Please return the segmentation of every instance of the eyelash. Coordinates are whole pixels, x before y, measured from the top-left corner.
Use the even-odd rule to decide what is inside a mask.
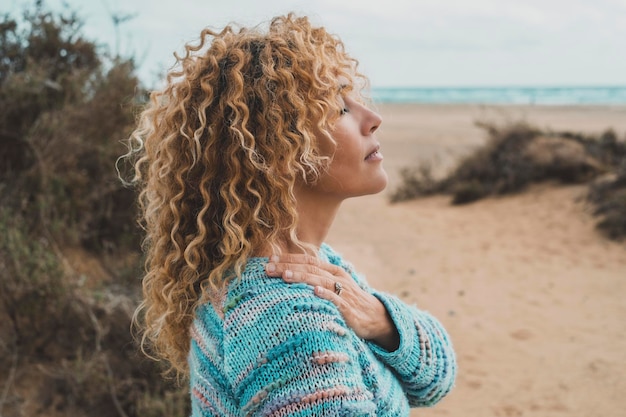
[[[348,108],[344,108],[340,111],[340,115],[345,115],[343,114],[349,113],[350,110]]]

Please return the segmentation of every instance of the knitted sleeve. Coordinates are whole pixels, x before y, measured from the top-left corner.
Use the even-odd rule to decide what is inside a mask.
[[[239,403],[240,415],[263,416],[269,415],[310,416],[345,415],[365,416],[376,415],[371,393],[364,385],[356,353],[351,340],[353,333],[347,331],[345,323],[336,309],[329,302],[315,297],[310,286],[299,284],[288,285],[274,279],[271,284],[245,290],[227,304],[232,307],[226,312],[224,319],[224,353],[227,378]]]
[[[456,375],[456,363],[455,354],[449,337],[442,325],[431,315],[412,306],[407,305],[391,295],[372,291],[386,307],[400,334],[400,344],[397,350],[393,352],[389,352],[372,342],[367,342],[374,354],[387,366],[392,369],[399,379],[407,396],[410,405],[414,407],[434,405],[452,389]]]
[[[375,295],[385,306],[398,330],[400,337],[400,344],[397,350],[393,352],[389,352],[372,342],[366,341],[370,349],[382,363],[392,370],[399,380],[412,407],[427,406],[432,406],[445,396],[453,387],[457,371],[455,354],[449,336],[441,324],[436,319],[426,312],[404,303],[396,297],[372,289],[363,278],[356,273],[353,266],[347,262],[329,246],[324,244],[321,251],[332,263],[343,267],[363,289]]]

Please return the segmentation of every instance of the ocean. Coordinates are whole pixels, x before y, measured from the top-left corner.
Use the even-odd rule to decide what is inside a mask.
[[[380,88],[372,87],[371,96],[376,102],[395,103],[456,104],[506,104],[569,105],[621,105],[626,104],[626,86],[582,87],[577,87],[412,87],[404,88],[398,87]]]

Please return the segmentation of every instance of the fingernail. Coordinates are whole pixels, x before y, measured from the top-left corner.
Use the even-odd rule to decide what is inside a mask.
[[[277,263],[279,261],[279,257],[277,255],[273,255],[270,257],[270,261]]]
[[[286,270],[284,273],[284,277],[288,279],[289,279],[293,278],[293,274],[294,275],[292,271],[290,270]]]
[[[272,263],[268,263],[266,266],[267,271],[271,273],[274,273],[276,270],[276,265]]]

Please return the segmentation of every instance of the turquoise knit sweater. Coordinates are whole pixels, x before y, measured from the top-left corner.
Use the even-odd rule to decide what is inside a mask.
[[[336,307],[330,302],[315,296],[312,287],[304,284],[287,284],[281,279],[267,277],[264,268],[268,258],[253,258],[249,260],[241,280],[230,283],[219,314],[210,303],[199,306],[191,330],[192,339],[189,357],[192,410],[192,417],[210,416],[408,416],[410,406],[427,406],[435,404],[452,388],[456,373],[455,355],[447,334],[439,322],[427,313],[406,305],[393,296],[374,291],[326,244],[320,250],[321,258],[346,269],[359,285],[379,298],[387,308],[400,334],[400,346],[395,352],[388,352],[371,342],[361,339],[347,326]]]

